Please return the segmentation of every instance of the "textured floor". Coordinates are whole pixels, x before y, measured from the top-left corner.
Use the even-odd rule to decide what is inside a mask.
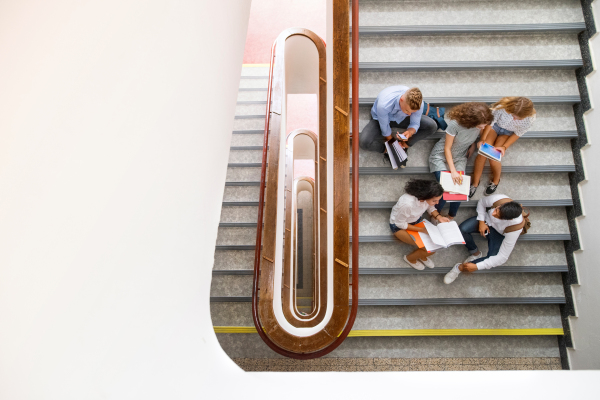
[[[289,372],[325,372],[329,371],[350,372],[405,371],[477,371],[520,370],[561,370],[560,358],[556,357],[534,358],[516,358],[413,358],[409,359],[397,358],[346,358],[330,359],[326,358],[311,360],[236,358],[232,360],[242,369],[249,372],[256,371]]]

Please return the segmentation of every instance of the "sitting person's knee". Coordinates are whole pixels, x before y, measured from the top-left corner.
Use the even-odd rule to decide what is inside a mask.
[[[427,134],[431,134],[437,131],[438,129],[437,123],[431,118],[427,116],[422,116],[419,129],[419,132],[423,131],[423,132]]]

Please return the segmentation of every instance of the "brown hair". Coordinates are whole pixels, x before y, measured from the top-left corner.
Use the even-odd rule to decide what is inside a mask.
[[[509,113],[514,115],[520,118],[526,118],[535,114],[536,112],[533,102],[529,99],[525,97],[503,97],[496,103],[492,105],[492,110],[505,109]]]
[[[487,104],[479,102],[469,102],[453,107],[447,114],[448,118],[457,121],[459,125],[469,129],[482,124],[490,124],[493,120],[493,116],[490,109]]]
[[[423,98],[421,91],[418,88],[415,87],[411,88],[405,92],[405,100],[411,110],[415,111],[420,109]]]

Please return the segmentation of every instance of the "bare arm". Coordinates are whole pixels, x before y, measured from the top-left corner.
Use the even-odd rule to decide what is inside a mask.
[[[456,170],[451,152],[451,148],[454,141],[454,136],[450,135],[451,134],[446,134],[446,138],[445,142],[444,151],[445,157],[453,180],[455,184],[462,184],[462,177]]]
[[[512,134],[506,141],[503,145],[496,148],[496,149],[502,153],[502,156],[504,156],[506,150],[519,139],[519,136],[515,134]]]

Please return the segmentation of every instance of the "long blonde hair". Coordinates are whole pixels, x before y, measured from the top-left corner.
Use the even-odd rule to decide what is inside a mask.
[[[509,113],[523,119],[536,114],[533,102],[529,99],[525,97],[503,97],[496,103],[492,104],[492,110],[505,109]]]

